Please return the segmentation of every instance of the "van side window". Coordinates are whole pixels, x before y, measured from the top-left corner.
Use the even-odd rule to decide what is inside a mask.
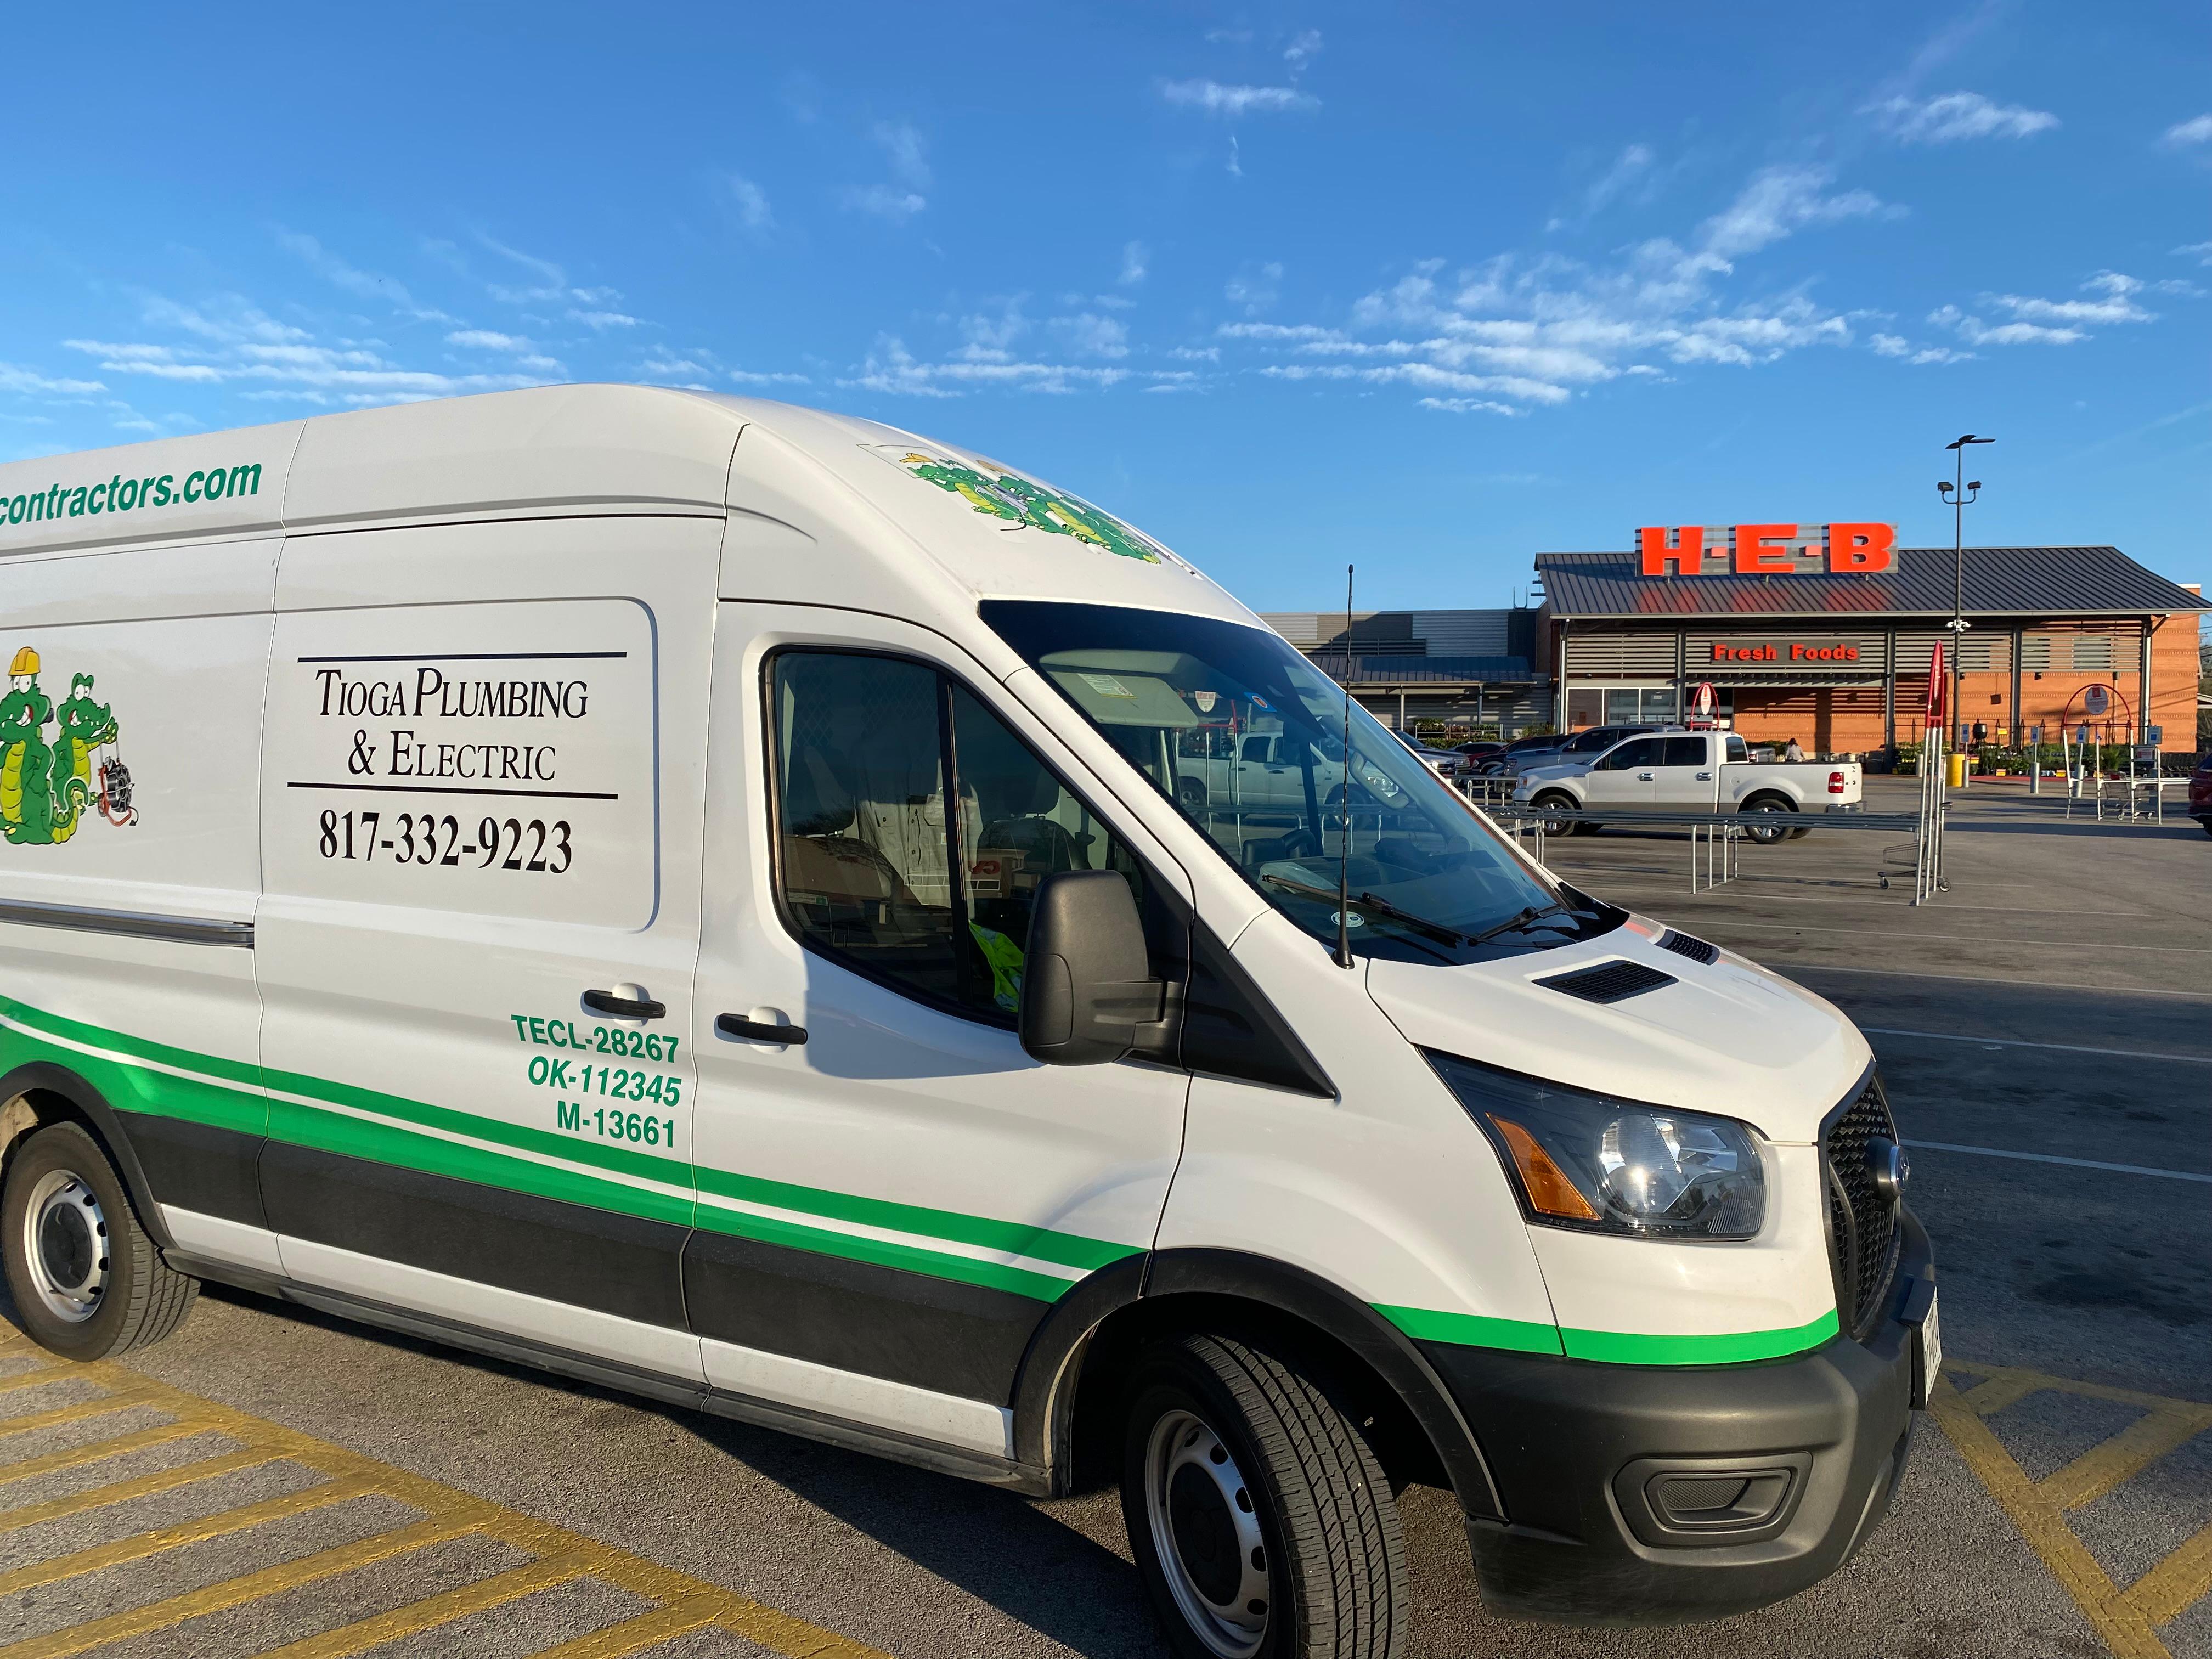
[[[787,650],[770,665],[780,836],[777,878],[785,914],[803,943],[904,994],[960,1013],[1010,1025],[1018,1004],[1031,907],[1038,881],[1056,871],[1121,869],[1142,897],[1142,876],[1134,860],[1015,734],[963,688],[921,663],[858,653]]]
[[[1725,737],[1726,750],[1725,759],[1728,763],[1748,764],[1749,760],[1747,746],[1744,738],[1730,732]]]

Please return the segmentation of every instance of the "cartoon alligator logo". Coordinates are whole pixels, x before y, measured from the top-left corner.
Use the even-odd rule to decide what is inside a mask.
[[[994,465],[988,474],[956,457],[908,451],[896,455],[896,464],[914,476],[966,500],[974,511],[1006,520],[1012,525],[1066,536],[1122,556],[1157,564],[1163,562],[1160,550],[1139,532],[1085,501],[1048,490],[1033,482]]]
[[[71,839],[90,810],[119,828],[137,823],[130,774],[115,749],[119,730],[109,706],[93,700],[94,676],[77,673],[58,711],[40,686],[40,658],[27,646],[17,651],[9,666],[9,690],[0,700],[0,831],[11,844],[57,844]],[[50,741],[45,734],[50,721],[58,732]]]

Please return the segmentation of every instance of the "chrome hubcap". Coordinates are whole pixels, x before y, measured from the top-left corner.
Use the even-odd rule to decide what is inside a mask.
[[[33,1291],[52,1314],[71,1323],[92,1319],[100,1307],[109,1275],[110,1248],[107,1223],[95,1194],[81,1178],[66,1170],[54,1170],[39,1178],[25,1211],[24,1257]]]
[[[1220,1659],[1250,1659],[1264,1642],[1269,1619],[1269,1574],[1255,1498],[1228,1448],[1207,1425],[1193,1413],[1179,1410],[1165,1413],[1152,1427],[1146,1454],[1146,1501],[1152,1541],[1171,1593],[1189,1628]]]

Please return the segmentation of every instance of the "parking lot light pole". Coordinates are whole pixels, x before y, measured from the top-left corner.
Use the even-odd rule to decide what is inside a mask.
[[[1939,495],[1954,507],[1954,616],[1948,626],[1954,635],[1952,652],[1952,692],[1948,720],[1954,724],[1961,719],[1963,708],[1960,695],[1963,668],[1963,635],[1969,626],[1963,614],[1963,507],[1978,500],[1981,482],[1963,480],[1964,449],[1970,445],[1993,443],[1996,440],[1967,434],[1945,447],[1954,454],[1954,481],[1938,481]]]

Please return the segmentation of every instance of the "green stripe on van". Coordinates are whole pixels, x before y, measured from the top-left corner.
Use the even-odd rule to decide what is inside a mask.
[[[1074,1281],[1008,1265],[695,1203],[692,1189],[822,1218],[989,1249],[1087,1271],[1142,1252],[1143,1249],[1036,1226],[823,1189],[690,1164],[669,1157],[560,1133],[307,1074],[283,1072],[161,1044],[73,1020],[0,996],[0,1013],[25,1029],[0,1031],[0,1057],[15,1048],[66,1064],[88,1079],[117,1110],[178,1118],[344,1155],[679,1225],[696,1225],[1054,1301]],[[622,1175],[684,1190],[659,1192],[605,1177]],[[443,1136],[461,1135],[490,1146],[461,1144]],[[78,1042],[103,1055],[58,1046]]]
[[[1462,1346],[1556,1355],[1563,1352],[1559,1331],[1553,1324],[1384,1304],[1374,1304],[1377,1310],[1407,1335],[1417,1340]]]
[[[1839,1320],[1832,1310],[1802,1326],[1790,1328],[1707,1335],[1663,1335],[1607,1332],[1565,1328],[1560,1331],[1567,1357],[1613,1364],[1662,1366],[1728,1364],[1786,1357],[1818,1346],[1839,1334]]]

